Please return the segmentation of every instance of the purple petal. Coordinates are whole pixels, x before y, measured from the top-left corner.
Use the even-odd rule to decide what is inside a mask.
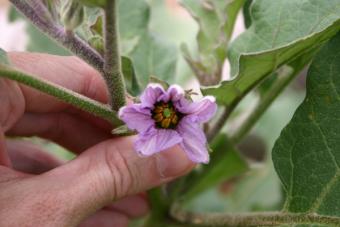
[[[125,122],[129,129],[136,130],[141,133],[142,132],[146,131],[151,127],[154,125],[154,121],[151,117],[151,112],[150,110],[146,108],[142,108],[141,104],[133,104],[123,107],[119,110],[119,114],[118,114],[120,119]]]
[[[178,85],[171,85],[167,90],[165,94],[160,97],[159,100],[161,100],[165,102],[167,102],[171,100],[173,103],[178,101],[184,97],[184,90]]]
[[[140,97],[141,103],[143,107],[146,107],[153,108],[155,103],[159,100],[159,97],[165,94],[165,92],[162,86],[158,84],[149,84]]]
[[[209,121],[215,114],[217,110],[217,106],[215,102],[215,98],[212,96],[205,96],[203,99],[198,102],[189,102],[186,100],[181,100],[176,106],[176,107],[181,113],[189,115],[196,116],[196,118],[197,122],[201,123]]]
[[[203,131],[200,127],[198,123],[194,122],[192,118],[188,116],[182,119],[177,128],[177,130],[183,139],[181,145],[187,154],[190,160],[197,163],[208,163],[209,161],[209,154],[206,147],[206,143],[207,143],[205,135]]]
[[[144,133],[140,134],[138,139],[135,143],[135,148],[137,152],[143,155],[148,156],[158,152],[162,151],[171,147],[181,142],[183,140],[182,139],[178,133],[174,130],[164,129],[159,129],[151,128],[151,129]]]

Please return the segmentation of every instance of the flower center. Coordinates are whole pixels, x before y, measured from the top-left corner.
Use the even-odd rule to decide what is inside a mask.
[[[157,102],[154,107],[152,111],[152,117],[155,121],[158,128],[170,129],[174,129],[177,125],[179,121],[182,116],[182,114],[176,111],[176,109],[172,103],[173,102],[164,103],[166,102]]]

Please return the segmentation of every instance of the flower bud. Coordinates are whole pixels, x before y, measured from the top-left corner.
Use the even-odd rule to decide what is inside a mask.
[[[83,21],[84,17],[84,9],[82,5],[76,0],[69,0],[71,1],[66,1],[65,5],[63,7],[61,15],[62,15],[62,21],[66,29],[66,30],[71,31],[78,27]]]

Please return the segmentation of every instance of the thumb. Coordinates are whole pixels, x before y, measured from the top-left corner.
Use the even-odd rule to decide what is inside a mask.
[[[126,196],[144,191],[151,188],[167,182],[187,173],[194,165],[186,156],[180,147],[176,146],[172,148],[149,157],[140,157],[134,150],[132,142],[132,138],[124,137],[126,138],[117,138],[106,141],[91,148],[72,161],[45,174],[40,176],[44,178],[45,185],[53,185],[54,190],[52,190],[59,201],[68,207],[67,215],[73,218],[72,222],[78,218],[79,221],[89,214],[113,201]]]

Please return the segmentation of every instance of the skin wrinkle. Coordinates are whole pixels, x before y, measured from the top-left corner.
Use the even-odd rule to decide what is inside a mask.
[[[25,105],[25,99],[21,91],[19,86],[15,83],[9,80],[5,79],[1,78],[3,79],[0,79],[0,97],[8,97],[4,99],[6,100],[1,100],[1,103],[8,103],[5,107],[1,105],[0,114],[0,118],[5,118],[0,120],[2,128],[5,132],[10,128],[13,126],[14,122],[18,120],[14,117],[24,113]],[[13,101],[11,100],[15,100],[15,102]]]
[[[6,210],[1,212],[0,224],[2,227],[1,221],[6,224],[11,223],[9,226],[46,226],[47,222],[49,226],[65,226],[64,218],[67,212],[63,213],[63,210],[67,209],[67,207],[63,207],[63,203],[58,202],[59,198],[54,191],[47,186],[43,185],[39,188],[34,187],[34,180],[30,180],[33,178],[27,178],[23,179],[16,179],[6,186],[3,185],[1,186],[8,190],[2,191],[2,194],[7,196],[10,201],[7,204],[7,212],[10,212],[14,209],[24,217],[25,216],[30,215],[30,219],[22,219],[20,218],[7,220],[7,217],[11,217],[10,213],[6,215]],[[21,190],[22,187],[25,187],[25,191]],[[16,207],[11,208],[11,204]],[[34,194],[30,193],[35,190]],[[21,206],[17,206],[18,203]],[[58,220],[58,224],[54,224],[57,222]]]
[[[113,198],[121,198],[125,191],[126,192],[130,192],[135,190],[134,187],[135,187],[134,183],[132,179],[139,179],[137,178],[133,178],[132,172],[131,168],[128,163],[124,156],[121,154],[115,144],[110,144],[110,146],[106,145],[105,148],[105,163],[106,163],[113,180],[113,184],[115,185],[115,190],[113,194]]]

